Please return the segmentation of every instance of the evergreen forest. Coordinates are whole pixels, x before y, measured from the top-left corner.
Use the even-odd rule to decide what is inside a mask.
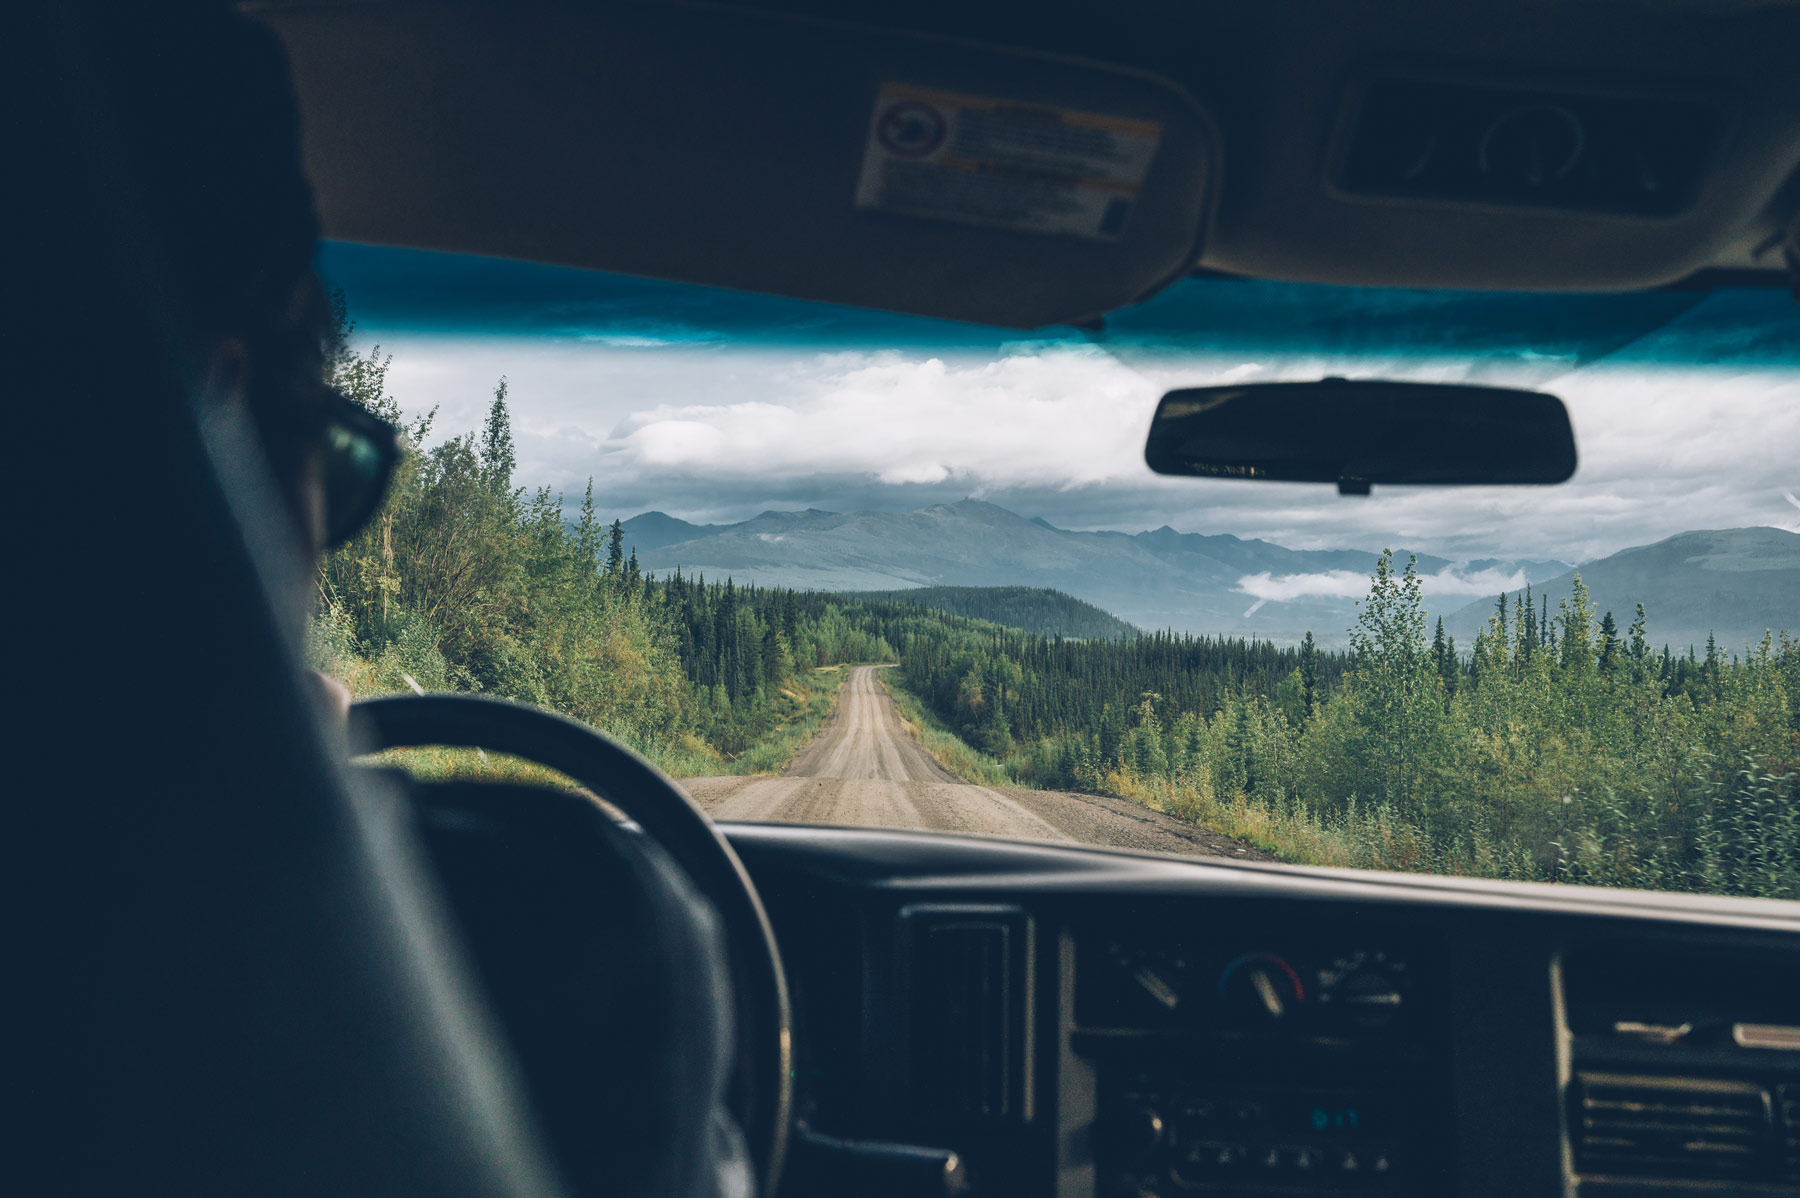
[[[929,586],[903,590],[851,592],[844,597],[867,603],[909,603],[1044,635],[1088,640],[1135,637],[1140,629],[1100,608],[1063,592],[1043,587],[1013,586]]]

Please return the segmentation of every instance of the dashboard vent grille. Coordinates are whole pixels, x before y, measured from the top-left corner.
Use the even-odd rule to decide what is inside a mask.
[[[1024,943],[1028,928],[1022,917],[1009,912],[990,916],[933,912],[916,922],[915,998],[915,1092],[922,1114],[936,1122],[1019,1118],[1024,1095],[1027,1008]]]
[[[1582,1072],[1577,1079],[1574,1138],[1581,1173],[1633,1177],[1731,1177],[1764,1175],[1772,1134],[1770,1095],[1762,1086],[1749,1082]]]

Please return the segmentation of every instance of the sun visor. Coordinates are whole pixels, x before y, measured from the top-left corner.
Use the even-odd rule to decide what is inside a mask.
[[[1083,61],[854,27],[674,5],[597,5],[589,10],[379,3],[257,9],[287,40],[305,119],[308,159],[328,237],[354,241],[494,255],[1015,327],[1078,321],[1139,300],[1193,266],[1216,189],[1220,150],[1215,124],[1188,93],[1162,77]]]

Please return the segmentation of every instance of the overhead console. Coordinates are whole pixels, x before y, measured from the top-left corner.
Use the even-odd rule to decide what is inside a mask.
[[[1723,106],[1711,98],[1536,86],[1480,86],[1461,81],[1382,76],[1367,83],[1358,98],[1333,182],[1346,193],[1493,206],[1575,210],[1643,217],[1671,217],[1691,207],[1714,160],[1726,122]]]
[[[1217,228],[1203,256],[1206,264],[1240,273],[1343,284],[1551,290],[1618,289],[1664,284],[1709,266],[1760,267],[1779,277],[1777,192],[1800,163],[1800,113],[1775,116],[1725,72],[1636,77],[1558,70],[1472,58],[1458,62],[1376,57],[1340,67],[1346,81],[1328,98],[1314,79],[1303,86],[1326,110],[1309,143],[1298,139],[1270,154],[1262,172],[1228,179]]]

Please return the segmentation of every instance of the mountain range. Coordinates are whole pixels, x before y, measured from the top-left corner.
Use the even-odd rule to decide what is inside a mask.
[[[1735,652],[1760,640],[1765,631],[1800,633],[1800,534],[1769,527],[1684,532],[1650,545],[1629,548],[1578,567],[1598,617],[1611,610],[1622,636],[1632,623],[1637,602],[1646,604],[1646,628],[1654,648],[1666,646],[1679,653],[1702,646],[1714,634],[1724,649]],[[1474,602],[1446,617],[1446,629],[1466,646],[1495,610],[1494,598]],[[1534,595],[1547,594],[1553,617],[1560,599],[1572,594],[1574,570],[1533,586]]]
[[[889,591],[918,587],[1017,586],[1055,588],[1141,627],[1296,642],[1309,629],[1323,645],[1343,645],[1378,555],[1367,548],[1296,550],[1262,540],[1178,532],[1168,527],[1137,533],[1068,530],[974,499],[904,513],[767,512],[737,524],[695,524],[655,511],[624,521],[625,537],[646,570],[733,578],[741,582],[840,592]],[[1646,602],[1652,639],[1682,643],[1709,618],[1721,642],[1734,647],[1761,637],[1764,627],[1800,630],[1800,534],[1758,528],[1684,534],[1579,567],[1601,610],[1613,609],[1621,629],[1629,625],[1633,603]],[[1552,609],[1569,588],[1573,565],[1557,560],[1494,558],[1463,562],[1419,553],[1428,606],[1466,646],[1502,591],[1550,592]]]

